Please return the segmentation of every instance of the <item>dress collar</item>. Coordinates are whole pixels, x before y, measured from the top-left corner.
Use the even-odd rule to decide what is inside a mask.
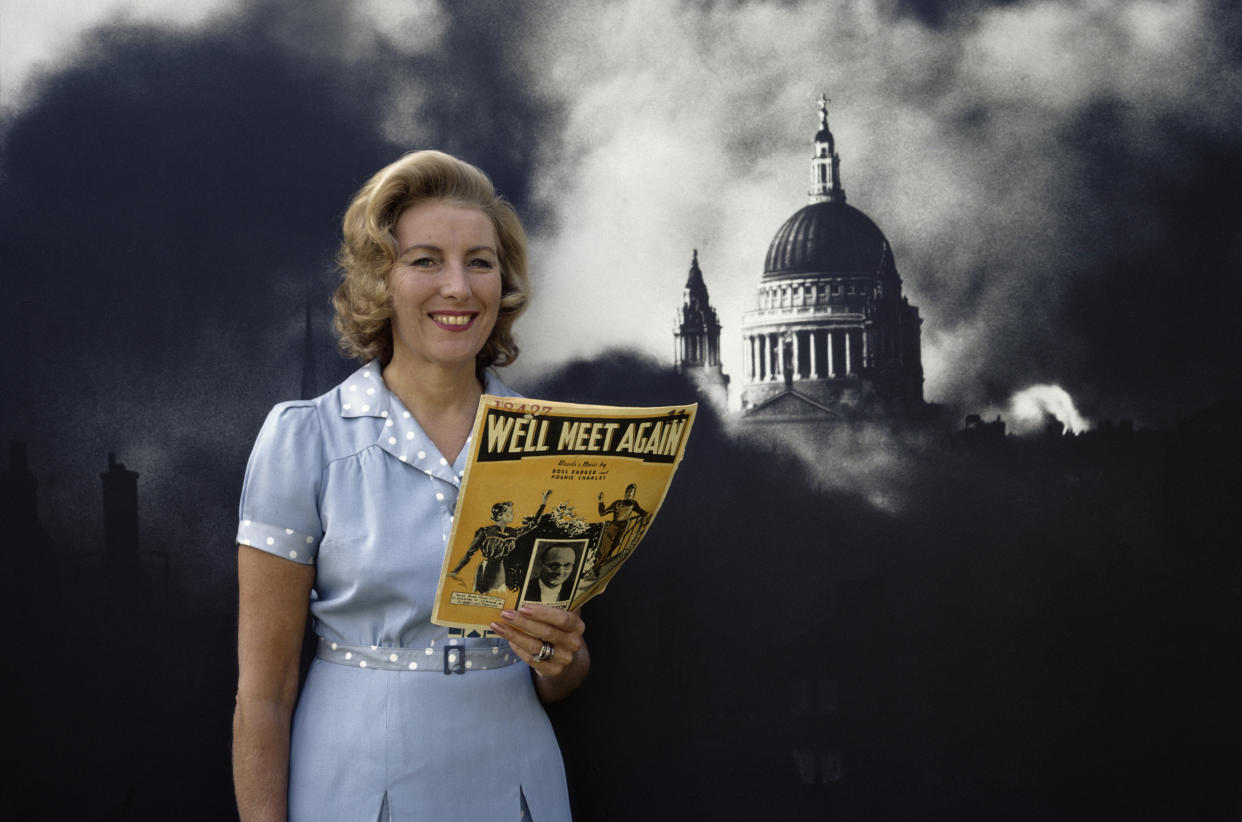
[[[337,388],[341,406],[341,415],[346,418],[371,417],[384,419],[375,442],[380,448],[403,463],[459,487],[471,441],[469,437],[454,464],[450,465],[398,397],[389,390],[382,378],[379,364],[373,361],[358,369]],[[485,370],[483,392],[507,397],[513,394],[489,370]]]

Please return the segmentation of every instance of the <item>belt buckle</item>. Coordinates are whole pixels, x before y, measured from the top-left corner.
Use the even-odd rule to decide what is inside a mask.
[[[444,647],[444,672],[446,675],[453,674],[464,674],[466,671],[465,661],[466,651],[464,646],[455,646],[452,645]]]

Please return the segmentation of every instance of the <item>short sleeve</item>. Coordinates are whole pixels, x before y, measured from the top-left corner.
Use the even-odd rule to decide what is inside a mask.
[[[237,542],[304,564],[313,564],[323,532],[318,502],[324,464],[322,439],[317,410],[312,404],[286,403],[277,406],[270,412],[257,438],[247,466],[240,504]]]

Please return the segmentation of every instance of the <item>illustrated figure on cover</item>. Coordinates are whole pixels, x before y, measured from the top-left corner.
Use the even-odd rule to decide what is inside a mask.
[[[598,494],[598,512],[601,517],[611,514],[613,519],[605,524],[599,540],[596,569],[604,564],[613,556],[621,552],[628,543],[627,537],[637,528],[648,514],[638,503],[635,498],[637,488],[636,484],[632,483],[625,487],[624,498],[615,500],[606,507],[603,503],[603,491]]]
[[[492,506],[491,515],[493,523],[478,529],[467,552],[450,573],[455,578],[477,551],[484,557],[475,572],[474,592],[483,593],[504,587],[514,591],[520,588],[523,568],[507,561],[515,551],[517,539],[535,528],[545,509],[551,488],[543,493],[540,506],[534,515],[525,519],[519,527],[508,527],[514,517],[514,503],[510,501],[499,502]]]

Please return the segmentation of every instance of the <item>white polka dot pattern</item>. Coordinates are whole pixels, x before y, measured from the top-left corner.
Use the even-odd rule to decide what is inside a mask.
[[[244,519],[240,521],[235,541],[241,545],[248,545],[302,564],[314,564],[315,548],[321,536],[306,534],[287,527],[270,525],[250,519]]]
[[[379,646],[349,646],[320,637],[316,657],[326,661],[358,668],[397,671],[442,672],[445,664],[458,670],[479,671],[501,668],[521,661],[500,638],[472,639],[468,645],[460,645],[461,640],[451,639],[445,653],[436,658],[433,647],[417,648],[395,648]],[[431,662],[426,661],[426,657],[434,657]],[[428,645],[434,645],[433,639]]]

